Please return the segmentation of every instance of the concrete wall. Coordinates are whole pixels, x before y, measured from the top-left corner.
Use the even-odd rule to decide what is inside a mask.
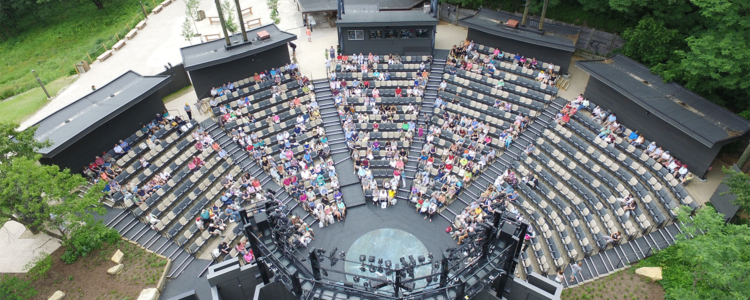
[[[287,44],[283,43],[277,47],[262,52],[257,54],[238,59],[218,65],[189,71],[197,97],[200,99],[210,96],[210,90],[214,87],[220,86],[228,82],[232,82],[251,77],[256,73],[274,68],[278,68],[290,63],[290,57]]]
[[[566,74],[572,58],[573,53],[562,50],[553,49],[497,36],[470,28],[468,30],[467,39],[476,41],[474,43],[482,44],[489,47],[497,47],[504,51],[514,53],[519,53],[527,57],[534,57],[543,62],[551,62],[560,67],[560,74]]]
[[[435,26],[421,26],[399,27],[391,26],[393,27],[338,27],[340,44],[343,52],[349,55],[362,53],[366,55],[370,53],[381,55],[389,54],[410,55],[431,55],[432,53],[435,30]],[[403,29],[423,29],[428,30],[429,38],[391,39],[370,39],[369,34],[371,30],[380,30],[384,35],[386,30],[400,30]],[[348,40],[348,30],[364,30],[364,40]]]

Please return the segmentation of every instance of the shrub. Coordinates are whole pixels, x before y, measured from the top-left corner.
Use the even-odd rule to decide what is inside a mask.
[[[7,275],[3,275],[2,279],[0,279],[0,299],[9,300],[22,300],[29,299],[37,295],[39,293],[30,285],[30,281],[24,280],[14,276]]]
[[[50,255],[46,253],[41,253],[41,254],[25,265],[24,269],[28,271],[29,278],[34,281],[41,279],[46,278],[48,272],[51,268],[52,264],[52,260]]]
[[[100,221],[93,224],[88,224],[71,233],[71,237],[65,246],[67,247],[64,254],[60,257],[64,262],[68,264],[75,262],[80,257],[85,257],[91,252],[95,250],[100,249],[105,242],[111,244],[115,243],[120,239],[120,235],[117,230],[107,227]]]

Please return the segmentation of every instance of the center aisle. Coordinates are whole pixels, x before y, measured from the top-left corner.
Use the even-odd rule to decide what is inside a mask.
[[[319,106],[324,128],[329,139],[329,146],[331,150],[331,156],[335,163],[336,170],[341,188],[343,200],[348,209],[358,206],[366,204],[365,196],[357,176],[348,172],[354,170],[353,163],[346,145],[346,140],[342,126],[336,109],[332,92],[330,90],[328,81],[324,79],[313,80],[317,102]]]

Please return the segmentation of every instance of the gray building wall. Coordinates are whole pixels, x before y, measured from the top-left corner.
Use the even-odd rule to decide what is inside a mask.
[[[688,135],[659,118],[650,114],[648,111],[594,77],[591,77],[585,91],[585,96],[604,109],[609,110],[615,113],[619,122],[632,130],[638,130],[649,141],[656,141],[657,145],[662,147],[679,160],[688,165],[690,171],[701,177],[706,173],[722,146],[735,140],[707,147]]]
[[[246,78],[251,77],[256,73],[273,68],[278,68],[290,63],[290,57],[288,47],[286,43],[274,48],[264,51],[260,53],[221,64],[190,71],[189,72],[197,97],[201,99],[209,96],[211,88],[220,86],[228,82],[232,82]]]
[[[355,27],[339,27],[339,41],[343,52],[349,55],[362,53],[366,55],[370,53],[381,55],[391,54],[408,55],[431,55],[434,46],[435,26],[389,26],[391,27],[380,26],[366,27],[359,26]],[[413,38],[405,39],[401,38],[395,39],[370,39],[370,30],[380,30],[384,35],[386,30],[401,30],[404,29],[424,29],[428,30],[429,38]],[[348,30],[363,30],[364,34],[364,40],[348,40]]]
[[[560,74],[566,74],[572,58],[573,52],[544,47],[538,45],[501,37],[487,33],[471,28],[468,29],[467,39],[472,40],[476,43],[491,47],[496,47],[506,52],[518,53],[529,58],[534,57],[540,61],[553,63],[560,66]]]

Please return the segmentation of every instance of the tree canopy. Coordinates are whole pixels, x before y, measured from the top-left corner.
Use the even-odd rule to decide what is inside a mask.
[[[707,206],[698,211],[691,220],[688,216],[691,210],[687,207],[681,207],[678,218],[683,221],[683,233],[678,236],[675,244],[657,253],[653,256],[643,261],[642,265],[662,267],[664,280],[659,282],[665,287],[665,299],[750,299],[750,227],[744,225],[724,224],[723,217],[711,207]]]
[[[722,171],[729,176],[722,182],[729,187],[729,191],[721,194],[724,195],[729,194],[737,196],[732,202],[735,205],[739,206],[742,211],[750,212],[750,175],[745,173],[736,171],[730,168],[722,167]]]
[[[18,124],[10,122],[2,122],[0,125],[0,147],[0,163],[5,163],[13,157],[18,157],[35,158],[37,154],[36,151],[51,144],[49,141],[39,142],[34,137],[36,131],[36,127],[31,127],[23,131],[17,131]]]

